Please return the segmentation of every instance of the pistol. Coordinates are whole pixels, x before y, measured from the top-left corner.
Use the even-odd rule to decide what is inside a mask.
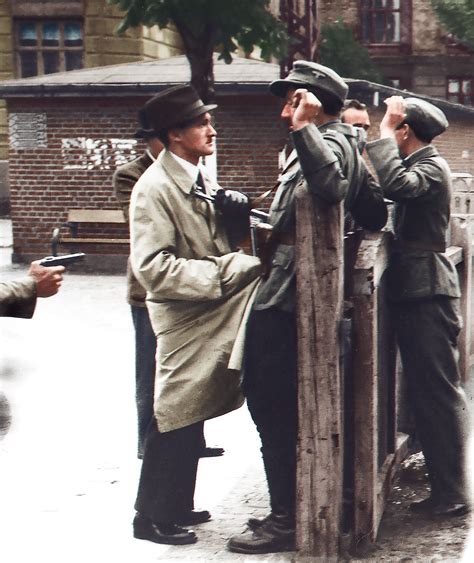
[[[80,252],[82,253],[67,254],[59,256],[49,256],[44,258],[40,261],[40,265],[45,267],[62,266],[66,267],[76,262],[83,261],[86,255],[87,254]]]

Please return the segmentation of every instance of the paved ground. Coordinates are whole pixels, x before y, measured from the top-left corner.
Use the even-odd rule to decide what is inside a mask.
[[[0,562],[5,563],[123,563],[149,563],[157,561],[292,561],[294,554],[266,556],[241,556],[225,551],[226,539],[243,529],[243,524],[250,515],[264,515],[267,510],[267,497],[256,432],[245,407],[234,413],[206,423],[207,443],[225,446],[227,452],[222,458],[201,460],[195,504],[212,512],[213,521],[195,528],[201,540],[193,546],[175,548],[134,540],[130,534],[139,463],[135,458],[135,416],[133,398],[133,331],[128,307],[125,302],[125,279],[121,276],[94,276],[68,273],[60,294],[52,298],[40,300],[33,320],[0,319],[0,390],[9,400],[13,420],[8,433],[0,442]],[[394,561],[444,561],[461,559],[468,533],[468,519],[463,518],[447,523],[422,521],[407,514],[406,503],[424,492],[424,482],[401,482],[389,505],[378,542],[370,549],[363,550],[351,560]],[[0,249],[0,279],[7,280],[21,277],[26,269],[9,265],[9,248]],[[0,247],[9,245],[4,223],[0,220]],[[463,560],[474,561],[474,551],[467,549]]]

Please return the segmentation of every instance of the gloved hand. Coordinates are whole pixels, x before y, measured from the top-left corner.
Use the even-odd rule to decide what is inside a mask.
[[[236,248],[245,239],[249,237],[249,232],[250,222],[249,215],[251,207],[249,199],[246,195],[236,191],[220,189],[214,195],[214,204],[216,209],[220,211],[227,233],[230,244],[232,248]]]
[[[237,218],[241,218],[244,216],[248,218],[250,210],[250,202],[248,197],[239,191],[219,189],[215,194],[215,207],[226,216]]]

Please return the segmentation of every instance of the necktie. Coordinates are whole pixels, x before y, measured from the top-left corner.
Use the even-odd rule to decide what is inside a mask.
[[[201,172],[199,171],[196,181],[196,186],[198,191],[205,192],[205,187],[203,178]]]

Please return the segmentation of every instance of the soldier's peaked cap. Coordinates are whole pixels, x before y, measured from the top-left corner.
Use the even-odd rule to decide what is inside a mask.
[[[406,117],[404,121],[414,129],[416,134],[417,130],[425,137],[431,139],[443,133],[447,128],[449,123],[445,115],[442,110],[427,101],[416,98],[407,98],[404,100]]]
[[[336,72],[329,68],[320,64],[309,61],[299,60],[294,62],[292,69],[286,78],[274,81],[270,85],[270,89],[271,93],[279,97],[285,97],[289,88],[308,88],[311,92],[314,88],[316,95],[319,89],[331,95],[342,103],[345,101],[348,91],[348,86],[344,81]]]

